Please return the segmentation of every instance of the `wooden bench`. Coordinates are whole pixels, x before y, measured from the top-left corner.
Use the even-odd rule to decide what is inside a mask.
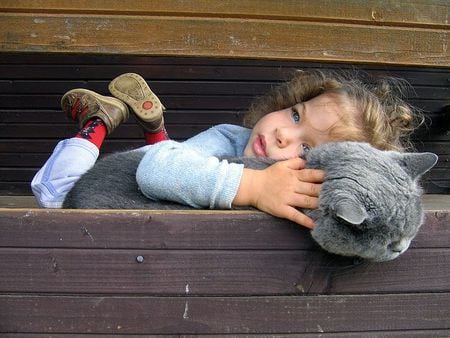
[[[449,4],[445,1],[400,1],[394,4],[371,1],[314,2],[229,0],[225,1],[74,1],[67,3],[54,0],[16,1],[3,0],[0,9],[0,333],[6,337],[157,335],[276,335],[356,337],[390,336],[401,337],[442,337],[450,335],[450,112]],[[47,158],[58,140],[73,135],[77,129],[59,110],[60,95],[73,87],[84,87],[106,94],[108,81],[120,73],[132,71],[144,75],[167,107],[166,122],[171,138],[182,140],[217,123],[238,123],[251,98],[287,78],[293,69],[313,67],[331,68],[356,66],[371,72],[405,77],[416,90],[407,99],[426,113],[427,123],[414,137],[419,151],[433,151],[440,156],[439,164],[424,178],[426,221],[410,250],[398,259],[387,263],[364,263],[327,254],[316,246],[305,229],[256,211],[140,211],[46,210],[36,208],[28,183]],[[132,118],[117,129],[105,143],[105,153],[143,145],[142,132]]]

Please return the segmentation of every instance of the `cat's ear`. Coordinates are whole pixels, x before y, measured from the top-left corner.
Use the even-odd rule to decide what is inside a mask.
[[[344,199],[336,203],[336,208],[335,212],[337,217],[352,225],[361,225],[368,216],[367,212],[362,205],[351,199]]]
[[[401,154],[400,164],[411,177],[415,179],[422,175],[429,170],[437,163],[438,157],[436,154],[427,152],[428,153],[407,153]]]

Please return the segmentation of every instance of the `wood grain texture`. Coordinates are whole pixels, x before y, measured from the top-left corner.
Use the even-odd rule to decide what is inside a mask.
[[[18,248],[22,247],[35,248],[138,249],[150,249],[163,250],[167,249],[182,250],[196,249],[239,250],[309,250],[318,248],[311,239],[307,229],[301,228],[289,221],[276,218],[259,211],[246,210],[228,211],[193,210],[178,211],[124,210],[12,209],[0,208],[0,247]],[[425,222],[416,238],[412,243],[413,248],[450,248],[450,205],[444,210],[427,212]]]
[[[15,12],[42,12],[65,13],[106,13],[171,16],[180,15],[178,16],[238,17],[242,18],[263,17],[285,20],[304,20],[341,21],[358,22],[370,24],[379,23],[394,23],[398,25],[422,25],[439,26],[448,24],[446,13],[449,6],[445,0],[432,1],[420,0],[413,3],[406,1],[385,1],[369,0],[362,3],[357,0],[344,0],[339,3],[335,3],[324,0],[318,0],[313,2],[284,0],[280,1],[266,0],[259,0],[257,6],[253,0],[190,0],[186,1],[172,0],[159,1],[151,0],[144,2],[137,0],[130,0],[125,4],[114,1],[94,0],[76,0],[69,3],[56,0],[23,0],[19,2],[11,0],[4,0],[0,5],[1,10]]]
[[[185,289],[189,288],[189,294],[198,296],[213,295],[241,296],[258,295],[358,294],[428,292],[450,292],[450,265],[450,249],[412,249],[393,262],[377,263],[358,263],[350,259],[329,255],[319,251],[233,250],[146,250],[70,249],[16,249],[0,248],[0,293],[124,294],[136,294],[149,296],[162,295],[185,295]],[[142,262],[137,262],[137,257],[144,257]]]
[[[398,337],[406,337],[403,332],[411,333],[409,337],[447,333],[450,326],[450,272],[449,211],[443,210],[428,211],[425,224],[410,249],[397,260],[381,263],[365,263],[324,253],[312,242],[307,230],[257,211],[156,211],[0,209],[0,333],[25,337],[42,334],[53,335],[163,334],[270,335],[329,333],[329,337],[369,337],[376,333],[382,335],[396,331]]]
[[[367,338],[382,337],[409,338],[438,337],[446,337],[450,335],[450,330],[442,329],[443,330],[436,329],[438,330],[421,330],[395,331],[389,331],[353,332],[324,333],[320,333],[320,337],[329,338]],[[259,334],[208,334],[207,337],[244,338],[256,338],[269,337],[267,334]],[[6,333],[1,336],[5,338],[47,338],[49,334],[19,333]],[[308,338],[317,338],[318,334],[316,333],[296,333],[294,334],[269,334],[273,338],[289,338],[293,337]],[[107,338],[125,337],[128,338],[141,338],[143,335],[124,334],[116,333],[114,334],[96,334],[96,337]],[[89,334],[64,334],[58,333],[58,337],[65,338],[76,338],[93,337]],[[180,338],[187,338],[206,337],[206,335],[177,334],[176,336]],[[159,337],[167,337],[167,335],[159,335]]]
[[[374,0],[364,4],[353,1],[331,5],[322,1],[312,4],[303,2],[287,1],[281,4],[275,1],[254,2],[248,1],[197,1],[183,2],[177,1],[136,3],[136,6],[97,2],[92,5],[84,1],[77,1],[70,5],[49,1],[14,3],[6,0],[0,8],[0,45],[4,51],[29,52],[126,54],[145,55],[210,56],[218,57],[334,61],[343,62],[421,65],[449,67],[450,63],[448,20],[449,4],[439,0],[431,4],[424,1],[413,3],[382,3]]]
[[[4,295],[0,296],[0,306],[2,310],[0,318],[2,332],[47,333],[74,333],[109,334],[117,333],[130,334],[247,334],[259,333],[270,334],[345,332],[392,330],[430,330],[440,328],[448,330],[450,314],[450,293],[433,293],[431,294],[323,296],[254,297],[132,297],[84,296],[62,296]]]

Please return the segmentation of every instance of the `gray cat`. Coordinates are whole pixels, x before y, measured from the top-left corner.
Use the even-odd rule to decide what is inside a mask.
[[[436,164],[437,156],[432,153],[402,153],[390,151],[380,151],[365,143],[349,142],[338,142],[317,146],[306,155],[307,167],[324,169],[326,173],[326,179],[322,186],[318,210],[302,210],[314,219],[316,224],[311,232],[312,236],[322,248],[332,253],[347,256],[355,256],[374,261],[384,261],[396,258],[406,250],[422,224],[424,215],[421,203],[422,191],[418,183],[419,178]],[[93,168],[83,175],[66,197],[62,208],[137,209],[190,209],[189,207],[170,202],[158,202],[149,200],[140,193],[135,178],[136,169],[143,155],[141,151],[131,151],[111,155],[99,160]],[[263,169],[274,162],[252,158],[236,158],[229,161],[241,163],[250,168]]]

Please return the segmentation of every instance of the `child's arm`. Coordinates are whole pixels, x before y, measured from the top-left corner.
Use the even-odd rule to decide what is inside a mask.
[[[314,221],[296,208],[314,208],[318,207],[318,199],[320,188],[320,184],[324,179],[324,172],[320,170],[310,169],[304,169],[305,162],[299,158],[289,160],[277,163],[264,170],[260,170],[244,169],[239,188],[232,204],[236,206],[246,206],[250,205],[275,216],[288,219],[309,228],[314,226]]]
[[[243,165],[221,160],[214,156],[206,154],[186,144],[173,141],[165,141],[152,146],[145,154],[138,167],[136,174],[136,179],[140,189],[144,195],[151,199],[160,200],[168,200],[198,208],[224,209],[231,208],[231,203],[237,191],[243,170]]]
[[[243,170],[243,165],[218,160],[218,157],[227,156],[240,156],[250,135],[250,129],[232,125],[219,125],[199,134],[183,143],[171,141],[162,142],[148,147],[146,153],[137,170],[136,178],[141,191],[149,198],[159,200],[168,200],[198,208],[203,208],[207,207],[221,209],[231,208],[231,203],[237,191]]]

